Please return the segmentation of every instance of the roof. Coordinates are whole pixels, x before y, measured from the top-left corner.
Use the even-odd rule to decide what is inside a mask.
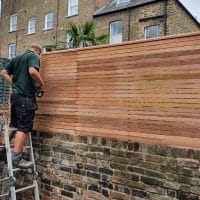
[[[93,15],[93,17],[96,17],[108,14],[115,12],[137,7],[142,6],[146,4],[154,3],[162,0],[131,0],[128,2],[123,3],[119,4],[117,4],[117,0],[113,0],[111,3],[107,4],[96,11]],[[198,21],[190,12],[181,2],[182,1],[176,0],[181,6],[193,19],[197,24],[199,27],[200,25],[200,23]]]
[[[107,4],[95,12],[93,15],[95,17],[102,15],[108,14],[114,12],[124,10],[128,8],[131,8],[139,6],[150,3],[156,2],[159,0],[131,0],[128,2],[117,4],[117,0],[113,0],[111,3]]]

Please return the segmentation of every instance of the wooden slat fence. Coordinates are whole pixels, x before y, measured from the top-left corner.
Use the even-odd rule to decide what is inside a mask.
[[[85,135],[92,135],[145,142],[188,147],[200,148],[200,33],[192,33],[183,35],[159,38],[160,39],[142,40],[133,42],[129,42],[118,45],[108,45],[76,50],[47,53],[42,56],[42,73],[46,80],[45,91],[45,95],[39,102],[39,109],[37,113],[35,128],[41,131],[56,133],[60,132],[65,133]]]

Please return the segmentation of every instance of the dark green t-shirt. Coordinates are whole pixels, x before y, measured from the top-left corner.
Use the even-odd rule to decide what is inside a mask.
[[[39,71],[40,64],[40,60],[38,56],[31,51],[29,50],[23,54],[20,55],[11,60],[11,61],[6,67],[6,69],[9,75],[13,75],[13,83],[12,88],[15,89],[21,94],[25,96],[32,97],[35,95],[36,89],[36,84],[34,80],[31,77],[28,70],[29,70],[29,67],[33,67],[37,69]]]

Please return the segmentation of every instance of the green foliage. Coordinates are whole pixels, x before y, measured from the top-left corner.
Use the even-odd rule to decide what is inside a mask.
[[[78,26],[75,24],[71,22],[69,25],[68,29],[66,31],[67,34],[70,39],[69,40],[68,47],[71,48],[75,48],[84,47],[93,46],[105,43],[107,41],[108,37],[108,35],[103,34],[105,35],[96,36],[95,31],[95,23],[92,21],[88,21],[90,22],[87,22],[83,25],[82,26]]]

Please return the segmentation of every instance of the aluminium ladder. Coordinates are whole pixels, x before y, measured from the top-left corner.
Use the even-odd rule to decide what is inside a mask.
[[[18,168],[14,168],[12,162],[12,155],[9,134],[10,131],[16,131],[16,130],[8,128],[8,125],[6,115],[6,111],[4,108],[5,104],[1,104],[2,109],[1,111],[3,116],[1,116],[0,120],[0,133],[3,133],[4,138],[5,142],[5,146],[0,146],[0,148],[6,148],[7,165],[8,173],[2,173],[7,176],[0,179],[0,185],[2,185],[2,190],[4,193],[5,189],[4,184],[1,184],[7,182],[8,182],[9,186],[7,187],[9,188],[7,193],[0,194],[0,199],[10,198],[8,199],[11,200],[17,200],[17,196],[16,198],[17,193],[25,191],[30,189],[34,189],[34,199],[36,200],[40,200],[37,179],[38,175],[37,174],[34,157],[33,150],[32,141],[30,131],[28,134],[28,138],[29,146],[25,147],[29,149],[29,152],[30,160],[33,164],[33,166],[31,170],[33,179],[32,178],[32,183],[31,185],[16,189],[16,178],[15,176],[16,172],[21,170],[23,169]]]

